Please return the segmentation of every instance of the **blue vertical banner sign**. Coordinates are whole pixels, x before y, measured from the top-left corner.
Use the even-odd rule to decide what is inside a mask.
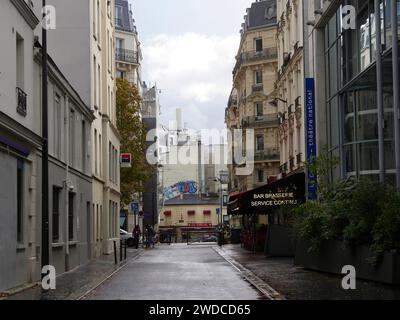
[[[314,162],[317,155],[316,140],[316,121],[315,98],[315,82],[314,78],[305,78],[305,101],[306,123],[306,152],[307,162],[311,164]],[[307,182],[308,200],[317,200],[317,177],[308,169]]]

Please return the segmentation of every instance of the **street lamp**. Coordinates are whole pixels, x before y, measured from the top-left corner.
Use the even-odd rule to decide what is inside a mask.
[[[288,101],[280,98],[274,98],[273,100],[269,101],[269,104],[272,106],[277,107],[278,105],[278,101],[280,101],[286,104],[288,103]]]
[[[222,246],[224,241],[223,221],[223,193],[222,188],[223,182],[221,178],[215,177],[214,180],[215,182],[219,182],[220,184],[219,193],[220,211],[220,215],[218,219],[219,225],[219,246]]]

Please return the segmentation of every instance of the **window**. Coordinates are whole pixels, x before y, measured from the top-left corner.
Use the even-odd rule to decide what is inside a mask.
[[[98,151],[99,152],[98,159],[98,174],[101,176],[103,172],[102,167],[102,138],[101,134],[99,134]]]
[[[255,48],[256,52],[261,52],[263,49],[263,41],[260,37],[259,39],[255,39]]]
[[[124,43],[123,39],[119,38],[116,38],[116,47],[117,51],[122,50],[124,47]]]
[[[69,131],[69,160],[70,166],[74,167],[75,151],[75,113],[73,109],[71,109],[70,112]]]
[[[99,64],[98,66],[98,75],[97,73],[98,79],[98,107],[100,108],[102,102],[101,101],[101,69]]]
[[[264,182],[264,171],[262,170],[257,170],[257,174],[258,182]]]
[[[109,43],[110,43],[109,38],[110,40],[110,33],[108,29],[107,31],[107,43],[108,41],[107,48],[108,46],[107,55],[108,57],[107,62],[108,70],[110,70],[111,63],[110,58],[111,60],[111,55]]]
[[[24,186],[23,179],[24,174],[23,173],[24,164],[22,160],[17,160],[17,242],[22,244],[23,240],[23,216],[24,212],[23,208],[24,204],[23,198],[24,194],[23,190]]]
[[[258,70],[254,72],[255,78],[255,84],[261,84],[263,83],[262,78],[262,71],[260,70]]]
[[[117,70],[117,78],[122,79],[126,78],[125,77],[125,73],[123,71]]]
[[[264,149],[264,136],[262,135],[257,135],[256,140],[256,151],[263,151]]]
[[[112,180],[112,145],[110,141],[109,144],[109,165],[108,163],[109,167],[109,178],[111,182]]]
[[[69,240],[73,240],[74,238],[74,202],[75,194],[70,192],[68,198],[68,236]]]
[[[207,216],[211,215],[211,210],[205,210],[204,209],[203,214]]]
[[[53,187],[52,208],[52,238],[54,243],[58,242],[60,234],[59,233],[59,218],[60,198],[60,189],[57,187]]]
[[[86,124],[84,120],[82,122],[82,172],[86,172],[86,158],[87,154],[86,145]]]
[[[97,243],[99,240],[99,206],[97,203],[96,208],[95,223],[94,225],[96,226],[95,231],[95,236],[96,234],[95,238]]]
[[[97,74],[96,70],[97,66],[97,61],[95,56],[94,55],[93,66],[93,75],[94,79],[93,90],[94,88],[93,104],[95,108],[98,106],[97,101]]]
[[[121,27],[122,25],[122,7],[117,5],[116,7],[115,14],[116,17],[115,22],[116,26]]]
[[[113,203],[110,199],[109,204],[109,222],[110,220],[109,225],[109,237],[111,238],[113,235],[113,231],[112,233],[113,227],[112,228],[113,212]]]
[[[101,228],[102,228],[102,224],[101,222],[103,218],[103,207],[104,206],[100,205],[100,209],[99,222],[99,237],[101,242],[103,239],[103,234]]]
[[[255,104],[256,114],[258,116],[263,116],[264,111],[263,110],[263,103],[261,102],[259,102]]]
[[[118,163],[119,165],[118,156],[118,151],[119,150],[115,149],[115,181],[114,181],[117,185],[118,183]]]
[[[24,90],[24,40],[18,33],[16,36],[16,74],[17,78],[16,79],[17,81],[16,86],[23,90]]]
[[[100,3],[101,2],[97,1],[97,36],[99,44],[100,42],[100,33],[101,25],[100,27],[101,22],[100,11]]]
[[[54,154],[56,158],[60,159],[61,157],[61,130],[62,125],[61,118],[62,118],[61,111],[61,100],[60,96],[57,94],[55,95],[54,106]]]
[[[93,1],[93,18],[92,16],[93,22],[93,37],[97,38],[96,37],[96,29],[97,31],[96,22],[96,3],[97,2]]]
[[[188,210],[188,215],[191,216],[195,215],[197,213],[195,211],[191,210],[189,212]]]
[[[97,133],[97,129],[95,129],[94,134],[94,157],[95,165],[94,163],[95,174],[98,174],[98,144]]]

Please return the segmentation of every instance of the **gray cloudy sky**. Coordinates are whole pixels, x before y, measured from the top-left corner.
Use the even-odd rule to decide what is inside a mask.
[[[192,129],[224,128],[224,112],[231,88],[232,80],[232,72],[239,43],[239,31],[247,7],[251,4],[252,0],[131,0],[144,56],[143,67],[143,79],[153,85],[155,81],[161,90],[162,122],[166,125],[175,118],[175,108],[182,108],[184,121]]]

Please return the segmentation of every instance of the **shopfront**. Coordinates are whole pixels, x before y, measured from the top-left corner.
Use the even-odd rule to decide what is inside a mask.
[[[287,222],[284,208],[296,207],[305,201],[305,173],[299,173],[288,177],[252,190],[232,196],[229,201],[228,210],[228,215],[237,215],[242,217],[242,230],[241,239],[243,246],[247,249],[255,251],[263,251],[265,246],[268,226],[275,225],[285,226]]]

